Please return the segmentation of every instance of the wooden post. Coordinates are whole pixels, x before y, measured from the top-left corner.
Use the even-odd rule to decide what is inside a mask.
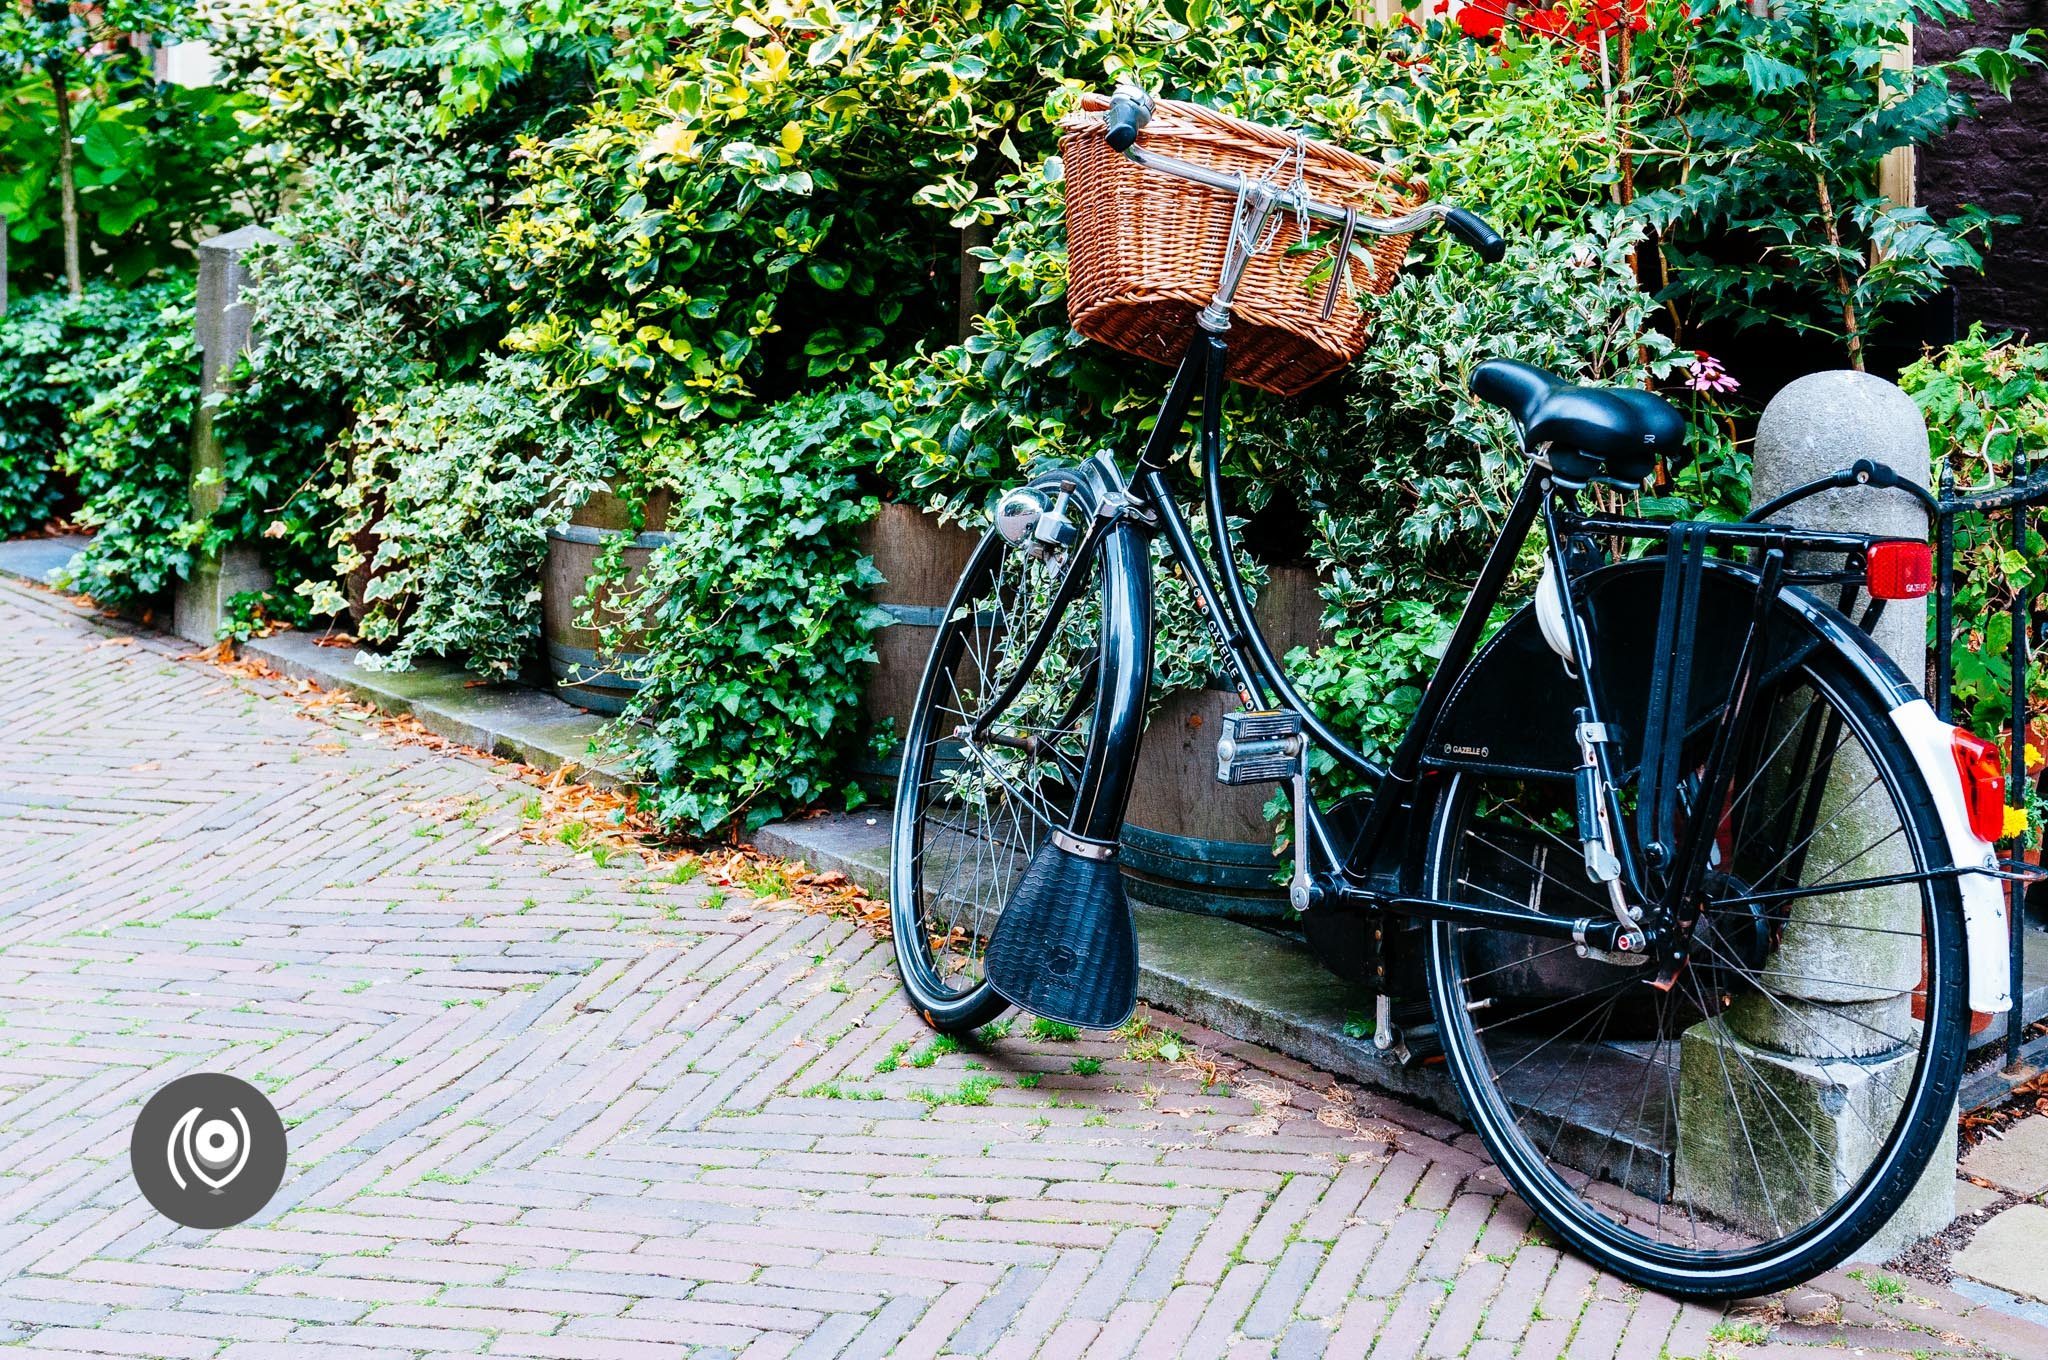
[[[1916,201],[1916,151],[1912,146],[1893,148],[1886,154],[1880,167],[1878,185],[1880,194],[1896,207],[1912,207]],[[1887,48],[1882,59],[1882,70],[1910,71],[1914,64],[1913,40],[1910,26],[1906,42]]]
[[[248,252],[255,246],[283,239],[261,226],[248,226],[202,242],[198,249],[200,264],[195,310],[197,337],[202,356],[202,394],[221,391],[236,360],[254,343],[251,311],[242,294],[249,284]],[[219,555],[196,558],[187,577],[175,587],[173,632],[191,642],[212,643],[225,616],[229,600],[236,594],[270,588],[273,583],[254,546],[238,545]],[[195,520],[210,516],[223,503],[224,452],[213,428],[211,408],[202,402],[191,433],[189,495]]]

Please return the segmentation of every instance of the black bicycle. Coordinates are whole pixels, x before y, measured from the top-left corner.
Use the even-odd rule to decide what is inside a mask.
[[[1758,1295],[1825,1270],[1870,1238],[1906,1201],[1950,1128],[1970,1009],[2005,1009],[2004,926],[1994,852],[2003,806],[1997,753],[1941,722],[1866,631],[1887,602],[1927,593],[1927,545],[1755,522],[1666,524],[1598,511],[1589,487],[1635,488],[1684,457],[1682,418],[1655,394],[1570,386],[1519,362],[1480,364],[1470,386],[1520,425],[1530,468],[1407,733],[1385,766],[1368,759],[1303,701],[1256,625],[1234,554],[1221,473],[1223,385],[1239,259],[1288,217],[1389,237],[1439,222],[1491,260],[1503,244],[1478,216],[1436,203],[1386,220],[1308,198],[1299,182],[1234,176],[1137,146],[1151,105],[1119,91],[1094,134],[1144,167],[1237,195],[1241,235],[1131,470],[1108,457],[1041,473],[1004,495],[946,610],[907,730],[893,830],[892,905],[900,976],[918,1011],[940,1031],[966,1032],[1013,1005],[1087,1028],[1115,1028],[1135,1007],[1138,944],[1118,865],[1119,834],[1144,723],[1153,644],[1152,545],[1157,539],[1192,584],[1245,707],[1222,724],[1217,771],[1221,783],[1285,782],[1293,805],[1291,901],[1313,933],[1341,940],[1379,995],[1374,1041],[1392,1061],[1446,1061],[1468,1117],[1513,1186],[1571,1246],[1628,1280],[1685,1296]],[[1210,558],[1199,550],[1170,484],[1180,431],[1196,408]],[[1543,567],[1533,598],[1489,637],[1487,623],[1525,543],[1541,529]],[[1371,795],[1323,806],[1310,787],[1312,746],[1370,782]]]

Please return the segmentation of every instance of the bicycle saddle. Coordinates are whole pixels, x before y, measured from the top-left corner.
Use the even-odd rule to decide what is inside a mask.
[[[1679,412],[1660,396],[1636,389],[1573,386],[1529,364],[1494,358],[1479,365],[1471,374],[1468,387],[1476,396],[1507,411],[1521,427],[1526,445],[1533,448],[1548,444],[1550,466],[1562,480],[1581,483],[1597,479],[1632,488],[1650,477],[1660,459],[1673,469],[1683,462],[1684,421]]]

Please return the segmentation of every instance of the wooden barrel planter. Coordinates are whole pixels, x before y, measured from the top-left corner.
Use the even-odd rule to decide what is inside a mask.
[[[634,633],[626,638],[619,649],[600,661],[598,632],[577,624],[592,568],[601,553],[612,541],[633,533],[626,503],[608,492],[597,492],[570,514],[567,523],[550,528],[542,591],[542,626],[545,660],[560,697],[585,709],[607,715],[618,715],[644,682],[644,672],[635,663],[645,658]],[[632,585],[654,549],[672,540],[664,531],[669,509],[669,494],[659,491],[649,498],[643,530],[634,535],[624,554],[627,584]]]
[[[875,519],[862,529],[861,551],[871,556],[884,581],[871,590],[869,599],[890,617],[873,638],[878,658],[865,690],[864,717],[869,733],[890,733],[888,743],[867,742],[856,768],[860,781],[879,797],[893,797],[902,734],[905,730],[937,628],[955,585],[970,561],[981,536],[908,504],[884,503]]]
[[[1138,900],[1178,910],[1253,919],[1285,919],[1291,915],[1279,876],[1291,869],[1291,862],[1273,853],[1275,826],[1262,812],[1277,786],[1228,787],[1215,781],[1216,741],[1223,715],[1241,706],[1234,689],[1217,681],[1207,688],[1171,695],[1157,707],[1148,725],[1122,840],[1122,859],[1128,890]],[[1257,617],[1277,655],[1317,639],[1322,606],[1313,572],[1303,567],[1274,567],[1256,606]]]

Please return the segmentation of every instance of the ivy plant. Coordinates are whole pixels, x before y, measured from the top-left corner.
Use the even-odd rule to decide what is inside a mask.
[[[336,579],[301,586],[320,612],[333,612],[347,603],[338,586],[356,575],[364,602],[356,631],[366,641],[390,645],[371,665],[404,669],[426,654],[458,658],[479,675],[502,680],[518,673],[540,637],[540,578],[547,551],[546,530],[603,483],[617,460],[617,438],[608,428],[564,417],[562,397],[547,390],[532,362],[495,359],[477,381],[425,387],[365,414],[339,445],[337,477],[328,492],[339,514],[331,531]]]
[[[859,469],[873,458],[857,431],[877,405],[875,397],[856,389],[801,396],[667,452],[666,479],[677,489],[666,544],[655,551],[636,581],[607,594],[600,628],[615,665],[645,680],[614,732],[653,784],[646,798],[666,823],[704,836],[725,828],[746,831],[817,802],[860,796],[839,763],[856,735],[862,690],[875,654],[869,634],[888,617],[864,598],[880,577],[858,543],[859,529],[877,512],[877,499],[860,485]]]
[[[188,571],[204,530],[190,513],[190,430],[199,408],[201,368],[194,328],[190,285],[166,290],[148,324],[133,331],[118,350],[93,362],[91,371],[78,373],[75,382],[97,393],[76,415],[79,430],[59,454],[59,468],[76,479],[83,504],[76,518],[94,534],[71,568],[70,586],[110,607],[143,606],[167,590]]]
[[[63,505],[66,492],[58,468],[67,448],[82,434],[71,416],[114,380],[107,362],[139,339],[160,329],[163,310],[190,293],[191,281],[187,278],[129,289],[96,279],[77,301],[54,289],[16,299],[0,323],[0,538],[41,526]]]
[[[316,552],[312,474],[325,425],[307,415],[302,395],[250,381],[246,368],[237,371],[243,385],[202,398],[191,281],[187,279],[134,290],[105,289],[113,299],[96,337],[82,321],[96,293],[57,311],[85,340],[48,364],[47,379],[71,407],[69,429],[53,452],[57,472],[73,480],[81,505],[74,518],[94,535],[73,566],[73,587],[112,607],[145,607],[187,575],[195,558],[245,545],[288,584],[304,577]],[[219,444],[221,468],[206,479],[217,503],[203,516],[193,510],[192,438],[203,411]],[[261,612],[275,618],[290,611],[273,597]],[[245,602],[237,618],[255,623],[254,602]]]

